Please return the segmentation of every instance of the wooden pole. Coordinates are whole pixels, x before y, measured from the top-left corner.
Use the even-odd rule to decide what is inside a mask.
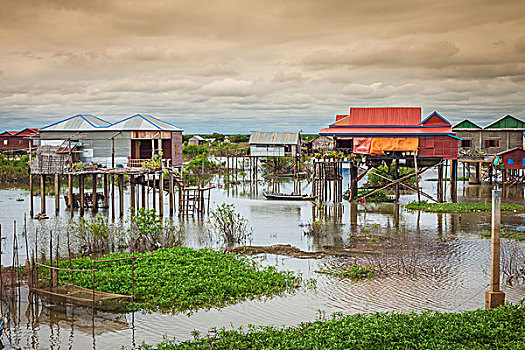
[[[73,181],[72,174],[68,174],[68,204],[70,212],[70,216],[73,217],[74,209],[73,187]]]
[[[135,179],[134,175],[130,175],[130,197],[131,215],[134,216],[136,208],[136,203],[135,198],[136,200],[135,191]]]
[[[119,199],[120,207],[119,205],[120,210],[119,214],[120,218],[123,218],[124,214],[124,177],[121,173],[119,176],[118,174],[119,188]]]
[[[59,214],[60,206],[60,189],[59,178],[59,174],[55,174],[55,197],[55,212],[57,216]]]
[[[93,188],[92,191],[92,208],[93,212],[97,212],[98,208],[97,191],[97,174],[95,173],[93,174],[92,175],[92,184]]]
[[[351,200],[355,199],[358,195],[358,169],[356,165],[355,166],[354,161],[351,161],[350,166],[350,179],[351,183],[350,196],[350,200]]]
[[[144,183],[144,178],[141,186],[142,208],[146,208],[146,187]]]
[[[163,196],[164,184],[164,173],[162,169],[159,176],[159,213],[160,217],[163,217],[164,211],[164,206],[163,208],[164,200]]]
[[[417,191],[418,203],[419,205],[421,201],[421,195],[419,185],[419,177],[417,159],[417,154],[415,151],[414,155],[414,159],[415,175],[416,187]]]
[[[438,203],[442,203],[443,201],[443,167],[442,163],[439,163],[438,168],[438,178],[437,195]]]
[[[152,196],[152,200],[153,210],[156,210],[156,175],[154,172],[153,177],[153,185]]]
[[[173,216],[174,210],[174,190],[173,175],[170,171],[169,176],[169,213],[170,217]]]
[[[79,174],[78,177],[79,187],[80,203],[80,207],[79,209],[80,213],[80,217],[82,217],[84,216],[85,208],[85,202],[84,183],[84,176],[83,174]]]
[[[398,181],[395,186],[395,203],[399,203],[400,193],[400,186]],[[399,177],[399,160],[396,156],[395,163],[395,179],[396,181]]]
[[[114,174],[111,174],[111,209],[112,217],[114,220],[115,216],[115,178]]]
[[[451,160],[450,169],[450,195],[452,203],[457,203],[457,173],[458,161],[456,160]]]
[[[34,196],[33,185],[33,175],[31,172],[29,175],[30,199],[30,215],[32,219],[34,216],[34,199],[33,194]]]
[[[46,212],[45,192],[45,175],[43,174],[42,173],[40,178],[41,196],[41,213],[45,214]]]
[[[485,295],[485,307],[488,309],[497,307],[503,305],[505,300],[505,293],[500,291],[500,235],[501,227],[500,229],[501,221],[501,190],[492,190],[492,227],[491,250],[491,278],[490,291],[487,291]]]
[[[103,176],[104,196],[104,208],[107,209],[109,205],[109,197],[108,199],[109,191],[109,187],[108,189],[109,183],[108,178],[108,174],[104,174]]]

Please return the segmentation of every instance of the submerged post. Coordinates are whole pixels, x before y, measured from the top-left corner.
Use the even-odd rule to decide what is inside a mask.
[[[120,209],[119,213],[119,217],[122,218],[124,217],[124,177],[121,173],[120,175],[118,175],[119,195],[119,209]]]
[[[505,293],[500,290],[500,234],[501,212],[501,190],[492,190],[492,228],[491,251],[491,276],[490,291],[486,291],[485,296],[485,307],[486,309],[498,307],[503,305],[505,300]]]

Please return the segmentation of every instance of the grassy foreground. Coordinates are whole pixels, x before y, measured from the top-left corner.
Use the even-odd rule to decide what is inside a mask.
[[[194,249],[182,247],[155,250],[153,257],[146,257],[135,260],[135,297],[139,308],[152,311],[172,312],[211,307],[220,307],[247,299],[273,295],[297,287],[302,278],[290,272],[279,272],[274,266],[262,267],[252,258],[223,253],[207,249]],[[100,291],[127,295],[131,295],[131,260],[97,264],[97,270],[95,274],[95,288]],[[92,272],[75,272],[74,283],[83,287],[92,288]],[[92,261],[88,258],[73,259],[73,269],[92,269]],[[130,254],[114,253],[103,258],[110,259],[130,256]],[[64,282],[70,282],[69,272],[62,272],[58,278]],[[64,260],[58,265],[69,269],[69,261]]]
[[[480,310],[457,313],[426,312],[422,314],[378,313],[367,315],[360,314],[344,316],[334,315],[332,319],[300,324],[296,327],[288,328],[262,327],[252,327],[247,331],[240,330],[232,331],[221,331],[205,337],[177,344],[174,340],[165,340],[155,346],[143,344],[140,349],[156,349],[160,350],[179,349],[343,349],[525,349],[525,308],[521,305],[509,305],[491,310]]]
[[[408,203],[405,208],[411,210],[419,210],[428,212],[443,213],[462,213],[484,211],[491,211],[491,203],[474,202],[468,203],[430,203],[425,201],[421,201],[419,205],[417,201],[413,201]],[[502,211],[512,211],[525,212],[525,206],[520,205],[516,204],[502,203],[501,208]]]

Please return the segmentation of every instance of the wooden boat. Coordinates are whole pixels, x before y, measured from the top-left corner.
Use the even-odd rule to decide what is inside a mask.
[[[274,200],[293,200],[297,201],[302,200],[315,200],[316,196],[306,195],[307,194],[302,195],[298,194],[287,194],[273,193],[265,191],[263,191],[263,195],[267,198],[265,199]]]

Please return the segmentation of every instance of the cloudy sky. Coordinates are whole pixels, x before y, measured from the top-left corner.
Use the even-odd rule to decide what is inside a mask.
[[[77,113],[90,113],[112,121],[137,113],[148,113],[173,123],[189,133],[246,132],[253,130],[282,130],[316,132],[352,106],[422,106],[426,115],[436,110],[453,122],[469,117],[482,123],[509,113],[525,120],[525,2],[520,0],[234,0],[3,0],[0,5],[0,130],[42,126]]]

